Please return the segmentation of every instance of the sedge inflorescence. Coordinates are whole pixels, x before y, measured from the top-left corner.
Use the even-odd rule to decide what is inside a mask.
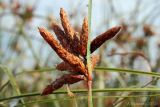
[[[44,28],[39,27],[39,31],[41,35],[44,39],[52,48],[63,61],[56,66],[56,69],[62,71],[67,71],[71,72],[69,74],[65,74],[59,78],[54,81],[43,90],[42,95],[46,95],[50,94],[54,91],[60,88],[65,84],[71,84],[84,80],[88,80],[88,72],[87,61],[86,56],[87,52],[88,32],[89,32],[88,27],[88,22],[87,18],[84,18],[82,26],[81,32],[76,32],[71,26],[69,22],[69,20],[66,13],[62,7],[60,10],[60,16],[63,29],[57,24],[54,21],[52,24],[52,28],[57,38],[56,40],[53,35],[53,34]],[[93,40],[91,41],[90,48],[90,52],[91,54],[105,42],[105,41],[110,39],[115,36],[120,32],[121,28],[121,26],[116,26],[99,35]],[[91,55],[91,65],[92,71],[99,60],[99,59],[98,55]]]

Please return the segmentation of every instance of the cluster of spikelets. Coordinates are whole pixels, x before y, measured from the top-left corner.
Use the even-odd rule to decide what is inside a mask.
[[[60,88],[65,84],[72,84],[78,82],[82,80],[88,80],[88,70],[86,56],[87,51],[88,33],[88,22],[87,18],[84,18],[84,19],[81,32],[77,32],[72,28],[70,24],[66,13],[62,7],[60,10],[60,14],[61,22],[63,27],[63,31],[62,29],[59,25],[53,22],[52,24],[52,28],[54,32],[57,37],[57,39],[55,39],[53,35],[48,31],[44,28],[39,28],[39,31],[41,35],[45,40],[52,48],[63,61],[64,62],[62,62],[56,66],[56,69],[62,71],[68,71],[71,73],[69,74],[65,74],[61,77],[57,79],[54,81],[43,90],[42,95],[47,95],[51,93],[55,90]],[[92,53],[104,43],[105,41],[110,39],[119,33],[121,29],[121,26],[117,26],[112,28],[98,36],[91,42],[90,47],[90,52]],[[100,58],[96,55],[92,55],[91,57],[91,61],[92,69],[93,70],[95,66],[99,59]],[[57,40],[58,38],[59,42]]]

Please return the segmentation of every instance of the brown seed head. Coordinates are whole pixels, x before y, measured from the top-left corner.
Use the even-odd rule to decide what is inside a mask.
[[[88,22],[87,18],[84,18],[83,25],[82,24],[82,29],[80,37],[80,45],[79,43],[80,47],[79,45],[79,51],[80,55],[85,56],[86,56],[87,47],[88,37]]]
[[[74,31],[69,22],[68,17],[64,9],[62,7],[60,10],[60,14],[62,25],[66,34],[68,38],[72,40],[74,36]]]
[[[59,42],[56,40],[50,32],[43,28],[39,28],[39,31],[41,35],[45,40],[52,48],[63,61],[64,62],[62,62],[56,66],[56,69],[62,71],[66,70],[71,72],[71,74],[65,74],[61,77],[52,82],[51,84],[46,87],[42,93],[42,95],[46,95],[51,93],[55,90],[59,89],[60,88],[65,84],[72,84],[78,82],[86,78],[89,80],[93,80],[91,79],[92,77],[88,72],[88,68],[86,62],[87,62],[86,57],[87,46],[88,38],[88,23],[87,18],[84,19],[82,27],[81,33],[74,31],[70,24],[66,13],[63,8],[61,8],[60,13],[61,20],[64,31],[60,28],[60,26],[55,23],[52,23],[52,28],[56,35]],[[91,53],[92,53],[103,44],[106,40],[110,39],[118,34],[122,27],[121,26],[117,26],[110,29],[104,33],[95,38],[91,43],[91,47],[90,49]],[[92,69],[93,70],[99,60],[99,56],[92,55],[94,56],[91,57]]]
[[[121,26],[118,26],[114,27],[108,30],[102,34],[96,37],[91,43],[91,49],[90,50],[92,54],[97,48],[98,48],[106,41],[112,38],[118,34],[122,28]]]
[[[55,40],[53,36],[50,32],[43,28],[39,28],[39,31],[41,35],[52,48],[52,49],[56,50],[55,51],[59,56],[61,58],[71,66],[75,68],[75,66],[78,70],[80,72],[85,75],[87,75],[87,72],[84,64],[80,58],[74,55],[66,50],[59,44],[57,40]]]

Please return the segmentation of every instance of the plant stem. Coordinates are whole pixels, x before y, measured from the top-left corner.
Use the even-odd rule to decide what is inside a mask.
[[[87,44],[87,59],[88,73],[88,107],[93,107],[92,96],[92,70],[91,66],[90,53],[90,43],[91,29],[91,23],[92,9],[92,0],[89,0],[88,3],[88,13],[89,27],[88,41]]]
[[[5,66],[0,65],[0,71],[4,71],[8,76],[10,80],[10,82],[14,90],[19,97],[21,94],[19,87],[15,78],[11,71]],[[22,99],[20,99],[21,103],[24,104],[25,104],[24,100]],[[22,106],[25,107],[25,105]]]
[[[131,87],[133,88],[112,88],[98,89],[93,89],[94,94],[95,93],[102,92],[106,92],[104,93],[109,92],[145,92],[143,91],[148,92],[146,91],[153,92],[159,92],[160,90],[160,88],[158,87],[144,88],[137,88]],[[35,93],[31,93],[23,94],[19,95],[6,98],[2,98],[1,97],[0,102],[13,99],[23,98],[27,97],[40,96],[41,94],[42,93],[37,93],[37,92]],[[88,91],[86,90],[79,90],[75,89],[77,90],[72,90],[73,93],[85,93]],[[67,94],[67,91],[63,91],[63,90],[61,91],[56,91],[53,93],[51,94]],[[119,97],[123,97],[125,96],[121,96]],[[160,96],[160,94],[157,95]],[[111,96],[114,97],[116,96]],[[107,97],[109,97],[108,95]]]
[[[96,71],[103,71],[112,72],[125,73],[123,72],[132,74],[145,75],[157,77],[159,78],[160,76],[160,74],[152,71],[153,72],[147,71],[142,71],[129,69],[117,68],[111,68],[99,67],[95,67]]]
[[[92,81],[88,81],[88,107],[93,107],[92,94]]]

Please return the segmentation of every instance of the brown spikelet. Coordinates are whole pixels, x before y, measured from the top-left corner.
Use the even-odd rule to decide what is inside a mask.
[[[59,88],[57,88],[55,89],[52,85],[51,83],[51,85],[47,85],[45,88],[44,90],[43,88],[43,92],[41,94],[42,96],[50,94],[55,90]],[[59,84],[62,85],[58,87],[60,88],[64,85],[63,84]]]
[[[92,53],[104,43],[105,41],[110,39],[117,35],[120,31],[122,27],[121,26],[117,26],[115,27],[114,27],[108,30],[102,34],[96,37],[91,43],[91,48],[90,49],[91,53]]]
[[[73,51],[75,54],[76,55],[78,56],[80,53],[79,52],[79,48],[78,50],[79,46],[80,42],[79,44],[80,40],[79,39],[79,33],[77,32],[76,31],[72,42],[71,43],[71,47]]]
[[[59,78],[54,81],[44,89],[41,95],[46,95],[50,94],[54,91],[60,88],[65,84],[73,84],[82,80],[84,80],[84,76],[82,75],[68,74],[64,74],[63,76]]]
[[[43,90],[42,95],[46,95],[51,93],[56,90],[60,88],[65,84],[72,84],[78,82],[82,80],[87,80],[88,82],[88,87],[91,88],[92,75],[91,74],[88,70],[86,55],[88,38],[88,23],[87,18],[84,19],[81,32],[80,35],[78,32],[74,31],[70,24],[66,13],[63,8],[61,8],[60,13],[61,21],[64,31],[62,30],[60,26],[55,23],[52,23],[52,28],[56,35],[58,40],[56,40],[50,32],[43,28],[39,28],[39,31],[41,35],[45,40],[52,48],[63,61],[56,66],[56,69],[62,71],[69,71],[70,73],[71,74],[66,74],[59,78],[54,81]],[[117,26],[117,27],[112,28],[95,38],[91,43],[91,47],[90,49],[91,53],[92,53],[103,44],[106,40],[110,39],[116,35],[117,35],[120,30],[121,30],[121,26]],[[99,60],[99,56],[92,55],[91,60],[92,70],[93,70]]]
[[[81,54],[79,55],[86,56],[87,47],[88,37],[88,22],[87,18],[84,18],[83,25],[82,24],[82,29],[80,37],[79,52]]]
[[[60,27],[60,26],[53,22],[52,23],[52,28],[57,37],[57,38],[60,42],[63,47],[67,50],[69,50],[71,49],[68,49],[67,44],[67,39],[65,38],[66,36],[64,35],[66,35]]]
[[[77,67],[77,68],[82,74],[87,75],[87,71],[86,71],[84,63],[81,61],[81,59],[76,56],[74,56],[74,55],[70,53],[62,47],[63,46],[59,44],[57,40],[56,41],[52,34],[45,29],[43,28],[39,28],[39,31],[41,35],[52,48],[52,49],[56,50],[55,51],[59,56],[61,58],[66,62],[72,66],[73,67]]]
[[[82,74],[82,73],[78,71],[80,70],[76,68],[78,67],[73,67],[69,65],[69,64],[65,62],[63,62],[59,63],[56,67],[57,70],[63,71],[67,71],[71,72],[75,74]]]
[[[72,40],[74,36],[74,32],[75,33],[69,22],[67,15],[64,9],[62,8],[61,7],[60,12],[61,22],[63,27],[68,39]]]
[[[75,71],[75,69],[69,65],[69,64],[65,62],[62,62],[56,66],[56,69],[62,71],[76,72]]]
[[[79,38],[77,34],[71,26],[68,19],[67,15],[64,9],[62,8],[61,7],[60,12],[61,22],[66,35],[65,35],[67,39],[67,44],[69,49],[70,47],[70,52],[77,56],[79,55],[78,50],[78,48]]]
[[[56,67],[56,69],[61,71],[65,71],[69,69],[70,69],[70,65],[69,64],[65,62],[63,62],[59,63]]]

